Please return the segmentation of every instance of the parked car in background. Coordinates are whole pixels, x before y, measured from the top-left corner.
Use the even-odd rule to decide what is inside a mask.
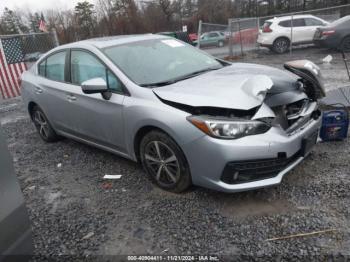
[[[257,41],[260,46],[267,47],[277,53],[285,53],[289,49],[290,45],[312,44],[313,40],[316,30],[320,27],[326,26],[330,23],[320,18],[316,17],[312,15],[295,15],[292,20],[292,16],[287,16],[275,18],[265,21],[265,22],[259,32],[258,40]]]
[[[191,40],[193,42],[197,40],[198,40],[198,34],[196,33],[191,33],[190,32],[189,37]]]
[[[39,52],[33,52],[35,53],[30,53],[25,55],[23,61],[28,62],[34,62],[38,60],[43,53]]]
[[[0,125],[0,261],[24,261],[29,260],[33,253],[34,249],[32,237],[31,225],[29,219],[23,196],[13,167],[12,159],[8,150],[2,130]]]
[[[201,35],[200,39],[201,40],[194,41],[195,46],[196,44],[197,46],[199,41],[200,41],[200,47],[214,47],[212,46],[220,47],[224,47],[227,42],[227,38],[225,34],[223,32],[219,31],[213,31],[211,32],[205,33]]]
[[[54,49],[41,58],[32,69],[22,74],[22,98],[40,137],[47,142],[53,142],[64,136],[95,146],[141,163],[152,181],[161,188],[174,192],[182,192],[192,184],[226,192],[234,192],[254,189],[279,184],[284,176],[309,154],[316,142],[321,121],[317,100],[325,95],[323,86],[319,79],[320,69],[310,61],[301,61],[285,64],[285,68],[293,73],[261,65],[241,63],[230,63],[216,58],[176,39],[158,35],[137,35],[94,39],[63,45]]]
[[[324,27],[318,28],[314,36],[314,42],[316,46],[325,47],[329,48],[336,49],[346,52],[350,52],[350,16],[346,16],[339,19]]]
[[[189,44],[194,45],[193,42],[193,41],[190,36],[187,32],[178,31],[176,32],[161,32],[157,34],[162,35],[172,37],[176,39],[178,39]]]

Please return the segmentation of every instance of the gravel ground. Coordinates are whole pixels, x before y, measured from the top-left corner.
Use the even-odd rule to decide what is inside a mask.
[[[286,177],[281,185],[249,192],[233,194],[225,194],[195,187],[185,194],[179,195],[163,192],[152,185],[141,168],[135,163],[97,149],[66,139],[54,144],[46,144],[39,138],[19,98],[0,103],[0,119],[8,139],[9,148],[13,156],[15,167],[26,201],[32,223],[36,252],[35,261],[43,261],[50,257],[63,256],[64,260],[92,257],[100,259],[104,256],[112,255],[153,254],[162,255],[207,254],[218,255],[224,260],[252,258],[259,260],[268,260],[272,257],[289,258],[309,260],[313,256],[319,260],[324,256],[350,256],[350,190],[350,141],[331,143],[319,143],[309,157]],[[327,86],[330,90],[336,84],[345,84],[346,76],[339,58],[335,55],[336,59],[329,67],[321,66],[327,78]],[[262,63],[280,67],[282,61],[288,60],[288,56],[271,56],[263,52],[256,57],[247,57],[246,61]],[[271,238],[330,229],[334,231],[316,235],[282,240],[266,241]],[[298,51],[300,55],[318,62],[326,55],[312,49]],[[120,180],[107,181],[102,178],[106,175],[122,175]]]

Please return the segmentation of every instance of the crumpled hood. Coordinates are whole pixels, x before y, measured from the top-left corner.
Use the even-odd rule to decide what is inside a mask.
[[[288,91],[295,90],[299,88],[297,81],[298,77],[288,72],[266,66],[253,64],[239,63],[234,63],[233,65],[225,67],[219,70],[213,71],[170,85],[153,89],[154,93],[162,99],[173,102],[187,105],[195,107],[215,107],[248,110],[261,105],[267,93],[280,93]]]

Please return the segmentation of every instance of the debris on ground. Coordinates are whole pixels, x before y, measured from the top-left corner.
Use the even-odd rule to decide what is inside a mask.
[[[91,238],[93,235],[94,237],[94,232],[90,232],[81,239],[84,240]]]
[[[113,188],[113,184],[108,182],[106,182],[102,184],[102,188],[105,190],[109,190]]]
[[[326,57],[322,59],[322,62],[328,64],[332,62],[333,58],[331,55],[330,55],[326,56]]]
[[[313,236],[326,233],[334,232],[337,230],[333,229],[327,229],[329,230],[316,231],[308,233],[302,233],[285,236],[272,238],[265,240],[268,241],[284,240],[288,239],[300,237]]]
[[[103,178],[103,179],[114,180],[120,179],[122,176],[123,175],[108,175],[106,174]]]

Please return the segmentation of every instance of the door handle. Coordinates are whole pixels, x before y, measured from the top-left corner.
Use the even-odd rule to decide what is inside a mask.
[[[44,93],[42,92],[44,91],[40,88],[36,87],[35,92],[38,94]]]
[[[77,99],[74,95],[67,95],[67,100],[71,102],[74,101],[78,100]]]

